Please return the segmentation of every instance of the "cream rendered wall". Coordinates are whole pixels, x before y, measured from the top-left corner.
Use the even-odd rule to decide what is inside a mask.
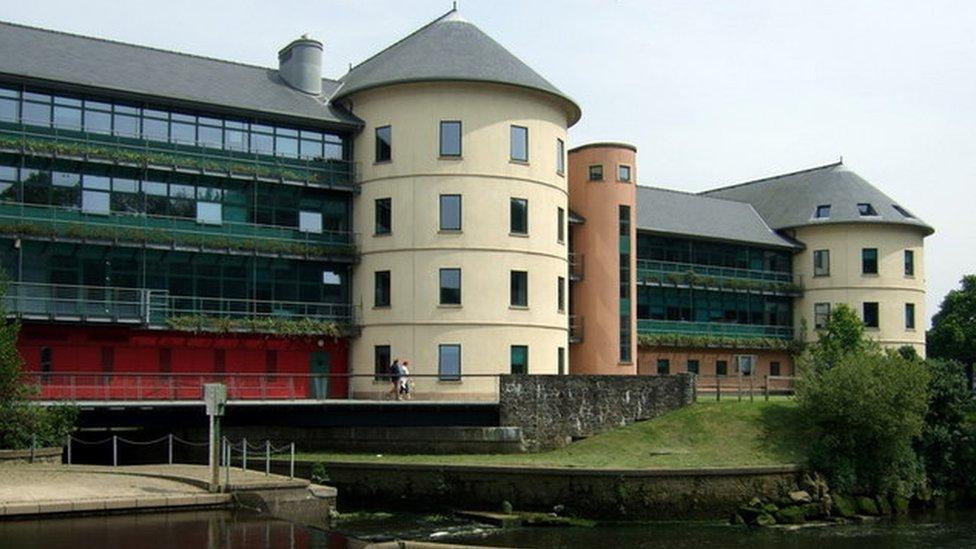
[[[529,374],[557,374],[557,348],[564,348],[568,362],[568,317],[557,309],[557,277],[567,278],[566,299],[568,305],[567,245],[557,241],[557,206],[567,210],[567,182],[556,170],[556,139],[566,140],[567,114],[547,95],[522,89],[491,84],[459,83],[398,84],[353,95],[352,111],[367,123],[355,141],[355,157],[361,177],[361,192],[354,200],[354,225],[361,238],[361,259],[353,278],[353,303],[362,307],[362,335],[352,341],[350,365],[354,374],[371,374],[374,370],[374,345],[391,345],[392,356],[411,361],[411,374],[437,374],[438,344],[461,344],[462,374],[494,374],[510,372],[510,345],[529,346]],[[491,377],[451,382],[415,378],[418,393],[445,398],[495,398],[498,383]],[[459,119],[462,123],[462,159],[439,159],[439,122]],[[439,268],[462,269],[462,306],[439,306]],[[462,231],[439,232],[439,198],[441,194],[462,194]],[[509,235],[509,201],[512,197],[529,199],[529,236]],[[516,309],[510,307],[510,270],[529,271],[529,308]],[[510,128],[512,124],[529,127],[529,163],[510,162]],[[391,270],[391,308],[373,308],[374,271]],[[375,199],[392,198],[392,235],[374,236]],[[392,162],[375,163],[375,128],[389,124],[392,129]],[[354,397],[373,397],[389,388],[386,383],[356,377],[351,388]]]
[[[801,319],[806,319],[805,340],[809,342],[817,339],[814,327],[814,304],[824,302],[833,304],[848,303],[861,316],[864,302],[879,302],[879,329],[867,328],[868,335],[887,347],[913,346],[921,355],[925,356],[925,331],[927,318],[925,308],[925,269],[923,241],[924,233],[919,229],[895,224],[848,223],[805,226],[795,229],[795,237],[807,247],[794,257],[794,272],[801,276],[805,288],[803,297],[796,301],[794,313],[797,329],[802,329]],[[813,251],[823,249],[830,249],[830,276],[815,278],[813,268]],[[863,248],[878,248],[878,275],[861,275],[861,252]],[[911,278],[904,274],[904,250],[914,250],[915,274]],[[904,308],[906,303],[915,303],[915,330],[906,330]]]

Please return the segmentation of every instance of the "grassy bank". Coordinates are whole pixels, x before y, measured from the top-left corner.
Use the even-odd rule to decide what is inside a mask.
[[[667,468],[725,467],[795,463],[802,461],[801,438],[794,428],[797,420],[795,404],[787,399],[768,402],[700,402],[654,419],[629,425],[610,432],[579,441],[557,450],[530,454],[502,455],[391,455],[330,453],[326,452],[299,454],[298,459],[320,461],[359,461],[393,463],[418,463],[594,468]]]

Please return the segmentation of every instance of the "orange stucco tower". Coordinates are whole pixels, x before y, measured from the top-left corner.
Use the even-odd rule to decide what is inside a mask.
[[[570,310],[571,314],[570,372],[574,374],[636,374],[637,345],[636,312],[636,146],[620,143],[592,143],[570,150],[568,157],[570,224],[571,274]]]

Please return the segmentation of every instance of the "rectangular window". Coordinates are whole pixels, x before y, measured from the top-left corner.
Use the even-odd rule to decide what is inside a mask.
[[[461,346],[457,344],[443,344],[439,346],[438,369],[438,376],[441,381],[461,381]]]
[[[565,312],[565,278],[560,276],[561,277],[557,277],[557,312]]]
[[[565,210],[561,207],[557,207],[557,243],[564,243],[565,239]]]
[[[770,374],[768,375],[775,376],[781,376],[781,369],[780,362],[776,361],[770,361]]]
[[[657,375],[666,375],[670,374],[670,361],[667,359],[657,359]]]
[[[727,371],[728,369],[727,365],[727,361],[723,360],[717,360],[716,363],[716,375],[722,376],[727,375]]]
[[[565,144],[563,140],[557,138],[556,143],[556,170],[558,174],[565,174]]]
[[[462,202],[461,195],[455,195],[440,195],[440,230],[445,231],[460,231],[462,227]]]
[[[619,321],[619,355],[621,363],[629,363],[632,359],[631,343],[632,345],[631,288],[632,277],[631,268],[631,208],[621,204],[618,208],[619,236],[618,248],[619,252],[619,308],[620,314]]]
[[[528,275],[526,271],[510,271],[510,305],[514,307],[528,307]]]
[[[818,219],[824,219],[830,217],[831,207],[830,205],[818,205],[815,210],[814,217]]]
[[[591,165],[588,169],[588,181],[603,181],[603,165]]]
[[[458,268],[443,268],[439,270],[440,288],[440,305],[461,305],[461,270]]]
[[[510,198],[510,233],[523,235],[528,233],[528,203],[527,199],[515,198]]]
[[[862,274],[878,274],[878,250],[875,248],[864,248],[862,251]]]
[[[866,328],[879,328],[879,304],[876,302],[863,302],[863,321]]]
[[[557,375],[565,375],[565,348],[559,347],[557,350]]]
[[[689,359],[687,362],[687,366],[686,371],[693,374],[699,374],[699,360],[693,359]]]
[[[375,200],[375,225],[374,230],[376,235],[390,234],[392,230],[392,203],[391,198],[381,198]]]
[[[830,303],[815,303],[814,308],[814,325],[815,329],[825,329],[830,315],[831,307]]]
[[[618,165],[618,181],[623,182],[631,182],[631,167],[627,165]]]
[[[374,274],[374,307],[390,307],[391,303],[391,271],[376,271]]]
[[[915,330],[915,304],[911,303],[905,303],[905,328],[908,330]]]
[[[388,345],[376,345],[374,348],[374,380],[387,380],[390,372],[391,358],[391,347]]]
[[[105,214],[110,214],[110,193],[106,192],[84,190],[82,194],[82,210],[84,213]]]
[[[321,233],[323,228],[323,218],[321,212],[301,211],[299,213],[299,229],[301,232],[316,233]]]
[[[376,127],[375,134],[375,162],[381,162],[390,161],[392,157],[392,139],[391,126]]]
[[[529,158],[528,151],[528,128],[522,126],[512,125],[510,129],[510,159],[514,161],[524,162],[528,162]]]
[[[197,210],[196,215],[197,222],[203,224],[213,224],[218,225],[222,223],[222,207],[221,203],[213,202],[197,201],[196,206]]]
[[[904,250],[904,274],[909,277],[914,276],[915,272],[914,265],[914,250]]]
[[[462,127],[460,121],[442,121],[440,124],[440,145],[439,154],[443,157],[458,157],[462,156]]]
[[[511,374],[528,374],[528,346],[520,345],[512,345],[510,351]]]
[[[814,268],[814,276],[830,276],[830,255],[829,250],[816,250],[813,252]]]
[[[736,355],[736,361],[737,369],[740,374],[748,377],[754,373],[757,361],[757,357],[754,355]]]

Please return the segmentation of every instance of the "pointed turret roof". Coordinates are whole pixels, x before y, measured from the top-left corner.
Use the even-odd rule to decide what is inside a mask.
[[[473,24],[466,20],[454,9],[354,67],[340,79],[341,86],[332,99],[337,100],[361,91],[387,85],[414,82],[449,81],[489,82],[537,90],[553,96],[562,103],[567,113],[568,125],[573,125],[581,117],[581,110],[575,102]]]

